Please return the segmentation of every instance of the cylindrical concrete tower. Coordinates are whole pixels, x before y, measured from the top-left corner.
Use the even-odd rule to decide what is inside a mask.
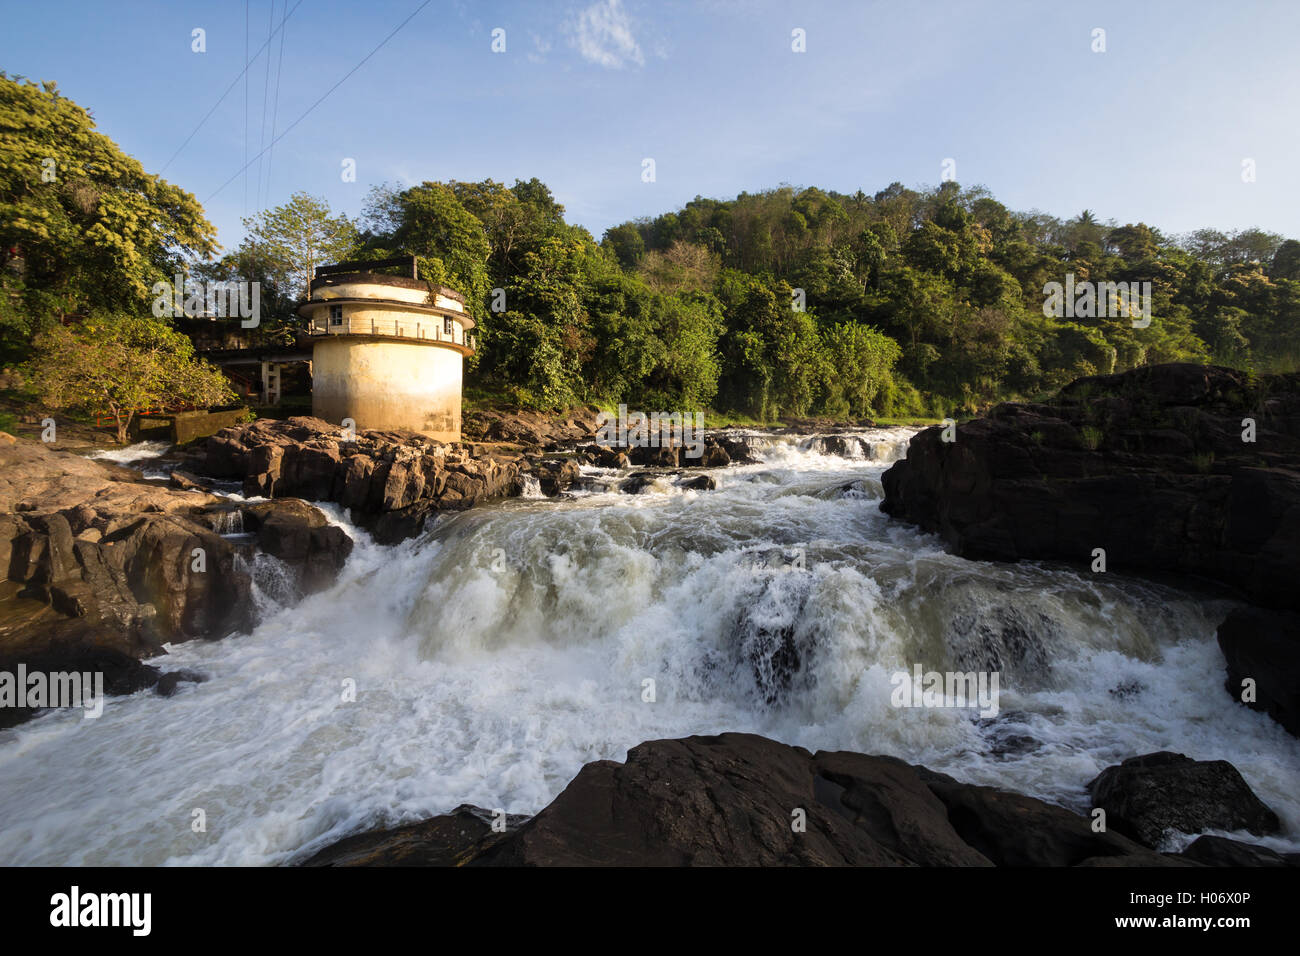
[[[464,310],[464,297],[445,287],[432,294],[427,284],[417,279],[359,271],[399,263],[415,271],[413,258],[379,263],[349,263],[317,269],[308,299],[298,310],[308,320],[313,341],[312,375],[313,415],[336,424],[352,418],[358,431],[400,429],[418,432],[434,439],[451,442],[460,440],[462,371],[464,357],[474,353],[473,320]]]

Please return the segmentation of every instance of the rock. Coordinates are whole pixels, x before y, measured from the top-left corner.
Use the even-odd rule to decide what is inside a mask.
[[[163,675],[158,668],[141,662],[132,656],[110,647],[99,646],[88,640],[76,639],[51,645],[39,651],[9,655],[0,655],[0,671],[16,676],[19,664],[25,666],[28,676],[38,671],[47,675],[55,673],[101,674],[103,682],[103,690],[106,696],[128,695],[154,686],[162,696],[170,696],[179,681],[204,679],[199,675],[184,671]],[[0,707],[0,731],[24,722],[39,714],[38,708]],[[93,694],[93,676],[88,691]]]
[[[1214,867],[1273,867],[1300,866],[1300,853],[1282,854],[1263,846],[1215,836],[1205,835],[1198,838],[1178,855],[1202,865]]]
[[[655,447],[648,445],[628,447],[627,456],[632,465],[642,467],[656,467],[675,468],[680,466],[680,448],[676,446],[667,446]]]
[[[1218,867],[1267,867],[1300,866],[1300,854],[1294,853],[1283,855],[1266,847],[1215,836],[1206,835],[1198,838],[1187,847],[1180,855],[1203,865]]]
[[[482,445],[444,444],[412,432],[370,431],[351,437],[336,426],[308,416],[282,420],[267,419],[224,429],[190,451],[189,470],[214,477],[242,477],[246,496],[335,501],[350,509],[355,523],[378,530],[379,537],[390,543],[420,533],[441,510],[461,510],[491,499],[517,494],[524,463],[522,456],[503,455]],[[547,493],[557,494],[578,476],[578,464],[567,459],[542,459],[532,466]],[[564,432],[583,433],[579,422]]]
[[[892,758],[841,752],[811,753],[751,734],[652,741],[630,749],[626,763],[599,761],[587,765],[549,806],[505,838],[475,854],[468,865],[623,866],[885,865],[889,866],[1094,865],[1098,862],[1149,866],[1189,864],[1151,851],[1116,833],[1093,833],[1087,818],[1031,798],[963,784]],[[791,826],[800,810],[807,824],[803,833]]]
[[[181,470],[173,470],[169,477],[169,485],[180,490],[197,490],[206,491],[210,489],[210,485],[197,478]]]
[[[630,461],[627,454],[616,448],[592,444],[581,449],[587,454],[590,463],[602,468],[623,469],[630,467]]]
[[[1210,830],[1247,830],[1260,835],[1277,832],[1281,826],[1277,815],[1258,799],[1234,766],[1226,761],[1196,761],[1181,754],[1161,752],[1130,758],[1105,770],[1087,786],[1095,806],[1106,811],[1107,827],[1155,849],[1170,829],[1192,834]]]
[[[630,494],[639,494],[653,489],[658,476],[653,473],[645,472],[636,472],[631,475],[619,485],[620,492]]]
[[[179,670],[162,674],[159,679],[154,691],[161,697],[171,697],[177,692],[181,683],[201,683],[207,680],[205,676],[197,672],[186,670]]]
[[[1234,609],[1217,630],[1218,642],[1227,662],[1226,690],[1234,700],[1241,702],[1244,680],[1248,678],[1255,680],[1255,700],[1245,706],[1265,711],[1292,734],[1300,737],[1300,614],[1247,607]]]
[[[680,487],[687,490],[715,490],[717,486],[715,481],[711,476],[705,475],[700,475],[695,477],[682,481]]]
[[[751,439],[746,436],[724,436],[717,437],[718,446],[728,455],[729,461],[740,464],[752,464],[761,460],[753,452]]]
[[[574,407],[558,415],[526,410],[487,410],[481,409],[464,412],[462,422],[462,432],[466,439],[479,439],[489,442],[507,442],[522,445],[543,446],[589,440],[596,433],[599,410],[593,406]]]
[[[709,468],[724,467],[730,464],[732,459],[728,452],[717,440],[710,437],[706,437],[702,454],[698,459],[693,459],[687,456],[682,456],[682,463],[689,466],[696,466]]]
[[[817,453],[830,456],[849,458],[860,458],[869,457],[870,450],[858,437],[842,435],[816,436],[808,441],[811,450]]]
[[[543,493],[553,497],[566,489],[581,477],[581,472],[578,463],[570,458],[559,460],[543,460],[534,466],[533,473],[539,482]]]
[[[517,830],[526,817],[513,815],[505,816],[505,831],[493,832],[492,825],[494,817],[491,811],[469,805],[461,805],[450,813],[407,826],[355,835],[325,848],[303,862],[301,866],[411,866],[444,867],[461,865]]]
[[[316,592],[332,584],[355,546],[352,540],[341,528],[330,524],[320,510],[299,499],[287,498],[246,505],[241,508],[244,530],[256,533],[258,546],[261,550],[278,558],[295,570],[299,593],[304,595]]]
[[[1109,569],[1153,570],[1205,577],[1240,589],[1256,603],[1299,611],[1300,535],[1300,374],[1264,376],[1255,384],[1243,372],[1212,366],[1175,364],[1143,367],[1122,374],[1078,379],[1048,403],[1001,404],[983,418],[957,426],[955,442],[943,442],[941,427],[925,429],[912,438],[907,457],[884,473],[882,511],[942,535],[956,554],[977,559],[1091,561],[1093,549],[1104,548]],[[1256,442],[1242,441],[1243,418],[1255,419]]]
[[[142,480],[138,472],[54,450],[34,442],[21,441],[12,446],[0,446],[0,504],[16,510],[0,514],[0,577],[11,596],[0,608],[0,658],[17,661],[52,660],[73,667],[80,660],[122,670],[114,660],[134,661],[162,653],[164,643],[222,636],[251,628],[255,620],[250,574],[235,545],[216,529],[230,532],[232,505],[202,491],[185,491]],[[332,543],[333,529],[319,529],[325,519],[312,509],[305,564],[314,571],[325,567],[334,572],[347,546]],[[157,670],[130,665],[130,673],[157,684]],[[287,532],[267,546],[286,550],[292,540]],[[189,676],[169,677],[164,692]]]

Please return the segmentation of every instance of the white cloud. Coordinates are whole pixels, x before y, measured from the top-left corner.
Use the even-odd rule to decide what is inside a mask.
[[[588,7],[579,14],[573,29],[574,42],[582,56],[589,61],[606,68],[617,69],[631,64],[644,65],[644,55],[632,32],[631,22],[620,0],[604,0]]]

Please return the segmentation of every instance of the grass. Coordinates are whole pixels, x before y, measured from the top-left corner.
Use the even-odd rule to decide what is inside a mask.
[[[1103,438],[1103,433],[1100,429],[1090,425],[1085,425],[1081,430],[1082,437],[1084,445],[1091,451],[1096,451],[1099,447]]]

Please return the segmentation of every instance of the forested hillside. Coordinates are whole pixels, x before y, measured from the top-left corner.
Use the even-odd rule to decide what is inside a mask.
[[[6,130],[0,160],[0,364],[23,364],[42,330],[149,310],[151,285],[183,269],[198,279],[244,278],[262,283],[262,337],[287,342],[302,327],[295,311],[314,265],[408,253],[422,257],[424,276],[463,292],[479,324],[479,349],[469,373],[470,392],[541,409],[622,401],[640,409],[712,409],[770,420],[782,415],[854,417],[964,414],[997,399],[1038,395],[1081,375],[1174,360],[1209,361],[1262,372],[1300,367],[1300,242],[1255,230],[1167,235],[1148,225],[1101,222],[1087,210],[1070,220],[1010,211],[981,188],[908,189],[896,183],[870,196],[784,186],[727,200],[697,198],[680,210],[610,228],[598,243],[586,229],[566,222],[564,209],[539,180],[374,187],[359,220],[332,213],[324,201],[302,193],[247,220],[244,241],[222,258],[214,258],[214,231],[193,195],[148,173],[95,129],[89,114],[48,85],[0,76],[0,121]],[[1045,316],[1045,286],[1069,276],[1076,281],[1151,281],[1151,323],[1139,329],[1126,317]]]
[[[362,254],[408,251],[427,255],[442,279],[469,292],[484,326],[485,351],[475,374],[531,404],[555,405],[571,401],[623,399],[640,406],[708,406],[766,417],[814,413],[841,416],[969,413],[994,399],[1043,393],[1082,375],[1174,360],[1207,361],[1264,371],[1295,368],[1300,357],[1300,242],[1254,230],[1225,234],[1209,229],[1170,237],[1144,224],[1102,223],[1088,210],[1068,222],[1037,213],[1012,213],[981,188],[962,190],[955,182],[922,192],[894,184],[870,197],[784,187],[725,201],[698,198],[679,211],[610,228],[598,246],[581,227],[569,226],[546,186],[533,179],[508,188],[495,182],[428,184],[405,190],[375,190]],[[1127,316],[1054,318],[1044,315],[1044,288],[1068,276],[1081,281],[1151,281],[1151,323],[1138,329]]]

